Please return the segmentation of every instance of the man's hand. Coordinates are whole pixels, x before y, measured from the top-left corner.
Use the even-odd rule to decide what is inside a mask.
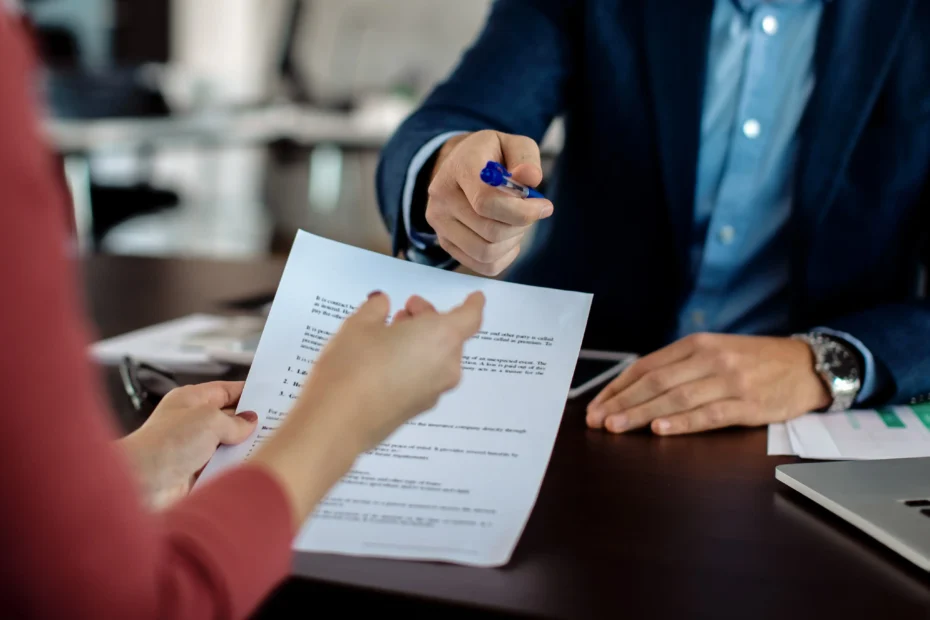
[[[807,343],[791,339],[707,334],[699,334],[687,337],[636,362],[606,387],[588,406],[587,423],[590,428],[603,428],[613,433],[620,433],[650,425],[653,432],[663,435],[692,433],[734,425],[755,426],[786,420],[826,406],[830,401],[830,394],[814,369],[813,355]]]
[[[238,444],[245,440],[256,428],[257,416],[253,411],[235,415],[235,408],[243,388],[243,382],[217,382],[180,387],[167,394],[142,427],[119,442],[127,452],[151,506],[155,508],[163,508],[188,494],[199,473],[221,444]]]
[[[481,275],[496,276],[510,266],[519,254],[522,237],[535,222],[553,215],[553,204],[547,200],[512,197],[483,183],[478,176],[489,160],[500,162],[513,174],[514,180],[532,187],[537,187],[543,178],[539,148],[533,139],[490,131],[482,131],[452,138],[440,150],[429,191],[426,220],[436,232],[440,246],[462,265]]]

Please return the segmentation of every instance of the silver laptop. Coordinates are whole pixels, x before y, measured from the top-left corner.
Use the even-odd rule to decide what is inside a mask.
[[[776,467],[776,479],[799,492],[854,525],[923,569],[930,572],[930,458],[900,459],[868,461],[849,461],[784,465]]]

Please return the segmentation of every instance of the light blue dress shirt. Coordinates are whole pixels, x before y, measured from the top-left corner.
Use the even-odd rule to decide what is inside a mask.
[[[677,337],[697,332],[756,334],[776,333],[785,330],[789,321],[791,236],[789,224],[793,205],[794,180],[799,143],[799,125],[815,85],[814,53],[825,0],[716,0],[711,26],[695,190],[694,221],[690,260],[695,288],[679,314]],[[411,229],[410,210],[415,183],[422,166],[443,143],[458,132],[450,132],[437,137],[422,148],[411,163],[405,187],[403,209],[406,231],[413,245],[422,248],[434,242],[434,237]],[[851,335],[821,326],[818,330],[840,336],[858,348],[865,361],[865,374],[858,401],[866,400],[875,390],[874,358],[865,346]]]

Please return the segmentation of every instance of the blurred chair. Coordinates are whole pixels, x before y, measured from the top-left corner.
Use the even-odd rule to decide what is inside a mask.
[[[290,86],[289,91],[302,102],[315,107],[360,113],[378,123],[397,124],[438,81],[445,77],[482,26],[491,0],[295,0],[281,61],[282,74]],[[264,201],[274,218],[279,249],[288,248],[296,230],[302,228],[375,251],[388,252],[391,246],[378,212],[374,190],[374,173],[378,157],[377,151],[349,151],[339,145],[317,145],[312,148],[284,142],[271,147]]]
[[[419,99],[448,73],[466,46],[471,42],[484,22],[491,0],[397,0],[390,2],[379,0],[304,0],[295,29],[291,61],[313,103],[325,107],[356,104],[363,95],[397,92]]]

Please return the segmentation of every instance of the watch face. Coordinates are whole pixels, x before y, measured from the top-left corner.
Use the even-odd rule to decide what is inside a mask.
[[[822,354],[822,365],[836,377],[846,379],[859,379],[859,374],[858,363],[854,356],[847,351],[845,347],[833,342],[829,342],[823,349]]]
[[[831,392],[833,403],[824,411],[843,411],[852,407],[861,387],[861,361],[858,355],[851,349],[852,345],[847,344],[828,335],[816,333],[802,334],[796,337],[808,344],[813,352],[816,360],[815,366],[818,373]]]

